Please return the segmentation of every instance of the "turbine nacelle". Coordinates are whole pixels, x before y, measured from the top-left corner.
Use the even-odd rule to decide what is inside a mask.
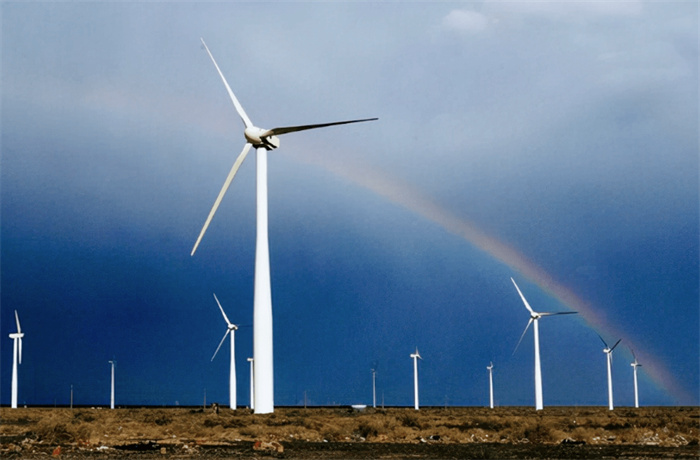
[[[279,138],[272,134],[271,130],[264,129],[256,127],[247,127],[244,131],[244,135],[247,141],[255,148],[262,147],[266,148],[268,151],[276,149],[280,146]]]

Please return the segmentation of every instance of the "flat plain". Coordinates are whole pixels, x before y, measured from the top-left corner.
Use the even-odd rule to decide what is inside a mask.
[[[700,458],[700,407],[646,407],[638,409],[623,407],[610,411],[605,407],[546,407],[541,412],[527,407],[502,407],[493,409],[474,407],[424,408],[418,411],[408,408],[367,409],[360,411],[347,407],[321,408],[277,408],[273,414],[255,415],[248,410],[188,408],[38,408],[10,409],[4,406],[0,411],[0,458],[34,458],[50,456],[64,458],[316,458],[604,458]]]

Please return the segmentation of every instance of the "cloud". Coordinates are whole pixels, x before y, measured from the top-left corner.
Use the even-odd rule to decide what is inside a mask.
[[[460,33],[471,34],[476,34],[485,30],[488,25],[488,19],[482,14],[474,11],[464,10],[453,10],[444,17],[442,23],[446,29]]]
[[[641,13],[642,5],[639,0],[617,1],[598,1],[594,0],[586,1],[545,1],[518,0],[514,1],[494,1],[488,3],[489,11],[543,18],[555,21],[576,21],[598,17],[632,17],[637,16]]]

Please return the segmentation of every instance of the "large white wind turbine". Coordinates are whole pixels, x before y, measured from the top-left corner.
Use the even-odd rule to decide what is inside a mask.
[[[490,408],[493,409],[494,407],[493,386],[493,382],[492,371],[494,367],[493,363],[491,362],[489,366],[487,366],[487,368],[489,372],[489,381],[490,399],[489,397],[490,404]]]
[[[417,360],[422,358],[419,353],[416,346],[416,351],[410,355],[414,362],[414,409],[419,411],[419,401],[418,380],[418,369]]]
[[[115,407],[115,372],[116,360],[112,360],[107,362],[111,364],[111,381],[110,402],[110,409],[114,409]]]
[[[630,348],[634,358],[634,361],[630,364],[633,368],[634,384],[634,392],[635,404],[635,408],[639,408],[638,391],[637,368],[638,367],[642,366],[637,360],[636,356],[633,350],[633,349]]]
[[[21,364],[22,358],[22,339],[24,335],[21,331],[20,321],[19,320],[17,311],[15,309],[15,316],[17,329],[17,333],[10,333],[9,336],[13,341],[13,366],[12,371],[11,394],[11,409],[17,409],[18,391],[18,364]]]
[[[194,254],[234,176],[247,155],[251,147],[255,147],[257,159],[256,188],[256,247],[254,289],[254,357],[256,361],[255,368],[255,413],[270,413],[274,411],[272,308],[268,238],[267,177],[267,151],[279,147],[279,140],[277,136],[288,133],[337,125],[376,120],[375,118],[267,129],[255,127],[234,94],[210,51],[202,38],[202,43],[218,72],[226,88],[232,102],[245,126],[244,135],[246,142],[242,151],[234,163],[196,241],[191,253]]]
[[[574,314],[578,312],[536,312],[532,309],[512,277],[511,280],[515,286],[525,306],[530,313],[530,318],[516,346],[516,351],[530,325],[533,324],[534,336],[535,364],[535,402],[536,410],[543,410],[542,382],[540,358],[539,335],[538,324],[540,317],[569,314]]]
[[[614,410],[613,399],[612,373],[612,352],[622,339],[619,339],[611,348],[600,335],[598,335],[600,339],[606,347],[602,350],[606,354],[607,368],[608,390],[608,400],[609,410]]]
[[[230,334],[230,370],[229,393],[230,407],[233,411],[237,408],[236,389],[235,349],[235,332],[238,328],[238,326],[230,322],[223,309],[216,295],[214,293],[214,297],[226,323],[227,323],[227,329],[214,354],[211,359],[213,361],[215,357],[228,335]]]

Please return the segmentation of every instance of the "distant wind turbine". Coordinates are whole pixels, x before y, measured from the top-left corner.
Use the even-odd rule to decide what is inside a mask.
[[[410,354],[410,356],[414,361],[414,409],[419,411],[419,401],[418,380],[418,369],[417,360],[422,358],[419,353],[417,347],[415,353]]]
[[[22,338],[24,337],[24,333],[22,333],[17,311],[15,309],[15,316],[17,329],[17,333],[10,333],[9,336],[13,341],[13,364],[12,371],[11,394],[11,409],[17,409],[18,391],[18,364],[21,364],[22,360]]]
[[[254,358],[250,357],[246,359],[250,364],[250,410],[254,410],[254,376]]]
[[[234,163],[195,243],[191,255],[195,252],[234,176],[247,155],[251,147],[255,147],[257,156],[256,200],[257,216],[256,251],[254,285],[254,357],[256,361],[255,370],[255,413],[270,413],[274,411],[273,356],[272,311],[268,234],[267,165],[267,151],[280,147],[278,135],[307,130],[345,124],[376,120],[375,118],[267,129],[256,127],[249,118],[228,84],[213,56],[202,38],[202,44],[213,62],[226,88],[232,102],[245,126],[244,135],[246,142],[242,151]]]
[[[236,390],[236,379],[235,356],[235,332],[238,328],[238,326],[230,322],[223,309],[216,295],[214,293],[214,297],[226,323],[227,323],[227,329],[216,350],[211,359],[212,362],[228,335],[230,334],[230,368],[229,391],[229,398],[230,408],[235,411],[237,407]]]
[[[633,367],[634,385],[635,408],[639,408],[638,391],[637,368],[642,366],[637,360],[636,356],[632,348],[630,348],[634,358],[634,360],[630,365]]]
[[[112,361],[108,361],[111,365],[111,382],[110,403],[110,409],[114,409],[115,407],[115,374],[116,360],[110,360]]]
[[[574,314],[578,312],[536,312],[532,309],[512,277],[511,280],[515,286],[525,306],[530,313],[530,318],[516,346],[514,353],[517,349],[530,325],[533,324],[534,336],[535,362],[535,402],[536,410],[543,410],[542,382],[540,358],[539,336],[538,323],[540,318],[547,316]]]
[[[493,385],[493,382],[492,371],[494,367],[493,363],[491,362],[489,366],[487,366],[487,368],[489,372],[489,380],[490,400],[489,398],[490,404],[490,408],[493,409],[494,407]]]
[[[612,352],[622,339],[620,339],[610,348],[603,338],[599,335],[598,335],[600,339],[606,347],[602,350],[606,354],[607,368],[608,390],[608,400],[609,410],[614,410],[613,397],[612,370]]]
[[[372,377],[372,386],[373,404],[373,408],[376,408],[376,371],[375,369],[371,369]]]

